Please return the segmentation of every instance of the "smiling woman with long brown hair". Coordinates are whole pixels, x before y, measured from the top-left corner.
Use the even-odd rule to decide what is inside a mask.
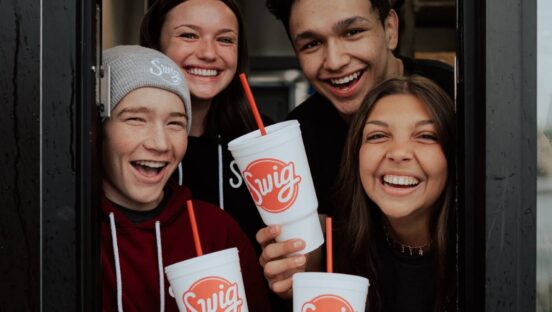
[[[183,183],[190,187],[196,197],[219,206],[231,215],[240,224],[256,248],[255,234],[264,225],[241,176],[233,158],[227,149],[227,143],[237,137],[256,129],[256,125],[250,111],[238,76],[248,68],[248,53],[242,15],[235,0],[159,0],[154,2],[143,18],[140,37],[141,45],[161,51],[178,64],[189,86],[192,103],[193,121],[191,127],[188,152],[183,160]],[[265,124],[271,124],[269,120],[264,118]]]
[[[456,303],[455,255],[455,120],[453,103],[443,90],[428,79],[417,76],[405,78],[395,78],[382,83],[369,93],[352,123],[344,155],[338,194],[340,206],[336,230],[337,255],[346,255],[336,257],[337,271],[368,277],[370,281],[368,306],[370,311],[453,311]]]

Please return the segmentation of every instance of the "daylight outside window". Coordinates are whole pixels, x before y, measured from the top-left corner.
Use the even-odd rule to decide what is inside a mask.
[[[538,30],[537,39],[538,51],[537,62],[538,80],[537,125],[537,160],[538,164],[537,183],[537,305],[537,311],[552,311],[552,1],[546,0],[538,0]]]

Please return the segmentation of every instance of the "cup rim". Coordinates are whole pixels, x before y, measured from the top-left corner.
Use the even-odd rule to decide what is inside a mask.
[[[232,140],[228,144],[228,148],[230,151],[240,149],[250,145],[257,145],[259,140],[269,140],[270,137],[278,133],[278,131],[282,130],[288,127],[299,126],[299,121],[292,119],[294,120],[288,120],[276,123],[265,128],[266,132],[265,136],[261,135],[260,131],[261,130],[257,129]]]
[[[341,273],[315,272],[299,272],[294,274],[292,278],[293,280],[294,287],[309,287],[302,285],[304,281],[300,279],[307,277],[311,280],[314,279],[318,281],[322,282],[322,284],[326,284],[343,281],[346,282],[352,281],[355,283],[366,283],[369,288],[370,283],[368,279],[361,276]]]
[[[237,261],[239,262],[239,250],[235,247],[225,249],[205,254],[204,255],[191,258],[166,266],[164,269],[166,275],[169,280],[177,278],[183,275],[187,275],[196,272],[207,270],[213,267],[223,265],[230,262]],[[200,265],[200,269],[192,270],[189,268]]]

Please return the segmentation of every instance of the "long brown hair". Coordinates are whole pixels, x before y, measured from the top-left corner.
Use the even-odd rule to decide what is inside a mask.
[[[223,141],[227,142],[236,137],[256,129],[255,123],[248,108],[243,90],[238,75],[242,72],[246,72],[248,65],[248,54],[245,30],[243,22],[243,18],[239,7],[234,0],[219,0],[232,10],[238,22],[238,58],[237,71],[229,85],[214,98],[205,119],[205,130],[204,135],[208,137],[215,138],[220,135]],[[167,15],[172,9],[187,0],[157,0],[152,5],[143,18],[140,31],[140,45],[161,51],[160,43],[161,31]]]
[[[444,190],[436,202],[430,222],[430,232],[436,259],[436,292],[435,311],[454,311],[456,302],[455,247],[456,242],[455,191],[455,118],[453,102],[444,91],[429,79],[414,75],[387,80],[376,87],[367,95],[351,124],[341,166],[338,191],[339,207],[336,225],[336,242],[339,242],[338,250],[348,257],[337,257],[336,268],[342,272],[364,276],[370,279],[370,286],[368,306],[370,312],[382,310],[381,276],[378,276],[379,262],[375,239],[376,234],[381,228],[382,216],[377,206],[365,193],[359,175],[359,152],[362,142],[362,135],[366,120],[379,99],[393,94],[407,94],[412,95],[425,104],[436,126],[437,136],[446,158],[448,175],[447,182]]]

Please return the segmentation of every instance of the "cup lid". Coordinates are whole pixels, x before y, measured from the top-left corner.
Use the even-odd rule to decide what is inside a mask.
[[[301,133],[299,123],[297,120],[287,120],[289,121],[280,122],[269,126],[265,128],[267,134],[263,136],[259,130],[252,131],[233,140],[228,143],[228,150],[234,155],[235,152],[244,153],[245,150],[247,154],[253,153],[272,148],[279,145],[284,144],[295,137],[300,137]]]
[[[293,288],[312,287],[322,287],[347,289],[355,291],[367,291],[369,286],[369,280],[365,277],[354,275],[338,273],[316,272],[300,272],[293,275]]]
[[[206,254],[179,262],[173,264],[165,267],[165,272],[169,280],[198,271],[205,270],[225,264],[229,262],[239,261],[238,249],[235,247],[219,251]]]

